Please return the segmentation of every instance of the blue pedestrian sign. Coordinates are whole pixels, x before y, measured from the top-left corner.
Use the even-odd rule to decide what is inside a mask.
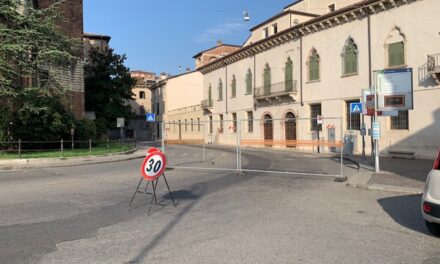
[[[350,113],[353,114],[358,114],[362,113],[362,103],[350,103]]]
[[[146,121],[149,122],[155,122],[155,114],[153,113],[147,113],[146,116]]]

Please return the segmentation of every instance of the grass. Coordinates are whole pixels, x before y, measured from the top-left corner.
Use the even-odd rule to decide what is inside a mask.
[[[6,152],[0,151],[0,159],[16,159],[20,158],[23,159],[46,158],[57,158],[80,157],[96,156],[128,151],[135,148],[135,144],[127,144],[116,142],[110,142],[107,148],[107,143],[99,143],[92,145],[92,149],[91,154],[89,148],[76,148],[72,150],[70,147],[63,150],[62,153],[60,149],[54,150],[22,150],[19,158],[18,151],[16,150]]]

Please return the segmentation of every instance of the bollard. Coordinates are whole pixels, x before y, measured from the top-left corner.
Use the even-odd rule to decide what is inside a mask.
[[[92,142],[90,138],[89,140],[89,155],[91,158],[92,154]]]
[[[61,158],[63,158],[63,139],[61,139]]]
[[[21,139],[19,139],[18,144],[18,156],[20,160],[21,157]]]

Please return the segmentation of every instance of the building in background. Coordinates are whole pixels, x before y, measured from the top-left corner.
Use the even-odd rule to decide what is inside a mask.
[[[145,140],[149,140],[153,139],[153,133],[154,125],[146,122],[146,114],[152,112],[152,97],[150,88],[161,78],[154,73],[143,71],[135,70],[137,71],[131,71],[130,74],[132,78],[136,79],[136,83],[132,90],[133,95],[133,99],[127,102],[130,106],[134,117],[130,120],[128,125],[126,129],[127,136],[131,137],[135,137],[139,139]]]
[[[196,69],[197,69],[212,62],[233,52],[238,50],[242,47],[241,46],[225,44],[223,44],[221,40],[217,41],[217,45],[214,47],[200,52],[194,56]]]
[[[111,37],[106,35],[102,35],[89,33],[84,33],[83,37],[84,53],[85,58],[84,60],[86,64],[90,63],[90,54],[91,50],[95,49],[96,50],[105,53],[107,53],[110,47],[109,48],[109,43],[111,39]]]

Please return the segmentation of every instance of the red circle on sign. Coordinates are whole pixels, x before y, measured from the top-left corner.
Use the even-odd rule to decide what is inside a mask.
[[[150,181],[157,179],[164,171],[166,167],[166,159],[165,155],[161,152],[160,151],[156,151],[156,152],[149,153],[145,159],[143,161],[141,167],[141,174],[144,178],[145,180]]]
[[[154,147],[152,148],[150,148],[147,152],[147,157],[148,155],[149,154],[155,152],[160,152],[160,150]]]

